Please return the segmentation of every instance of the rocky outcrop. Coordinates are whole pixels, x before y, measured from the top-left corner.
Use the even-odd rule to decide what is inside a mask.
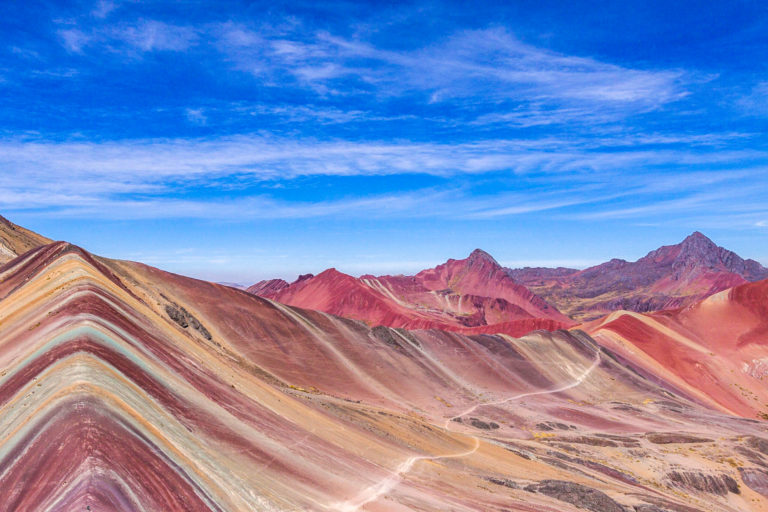
[[[542,431],[552,431],[556,429],[559,430],[566,430],[575,429],[576,427],[572,425],[567,425],[563,423],[557,422],[547,421],[545,422],[541,422],[536,424],[536,429]]]
[[[512,489],[519,489],[520,485],[516,482],[508,479],[493,477],[488,477],[487,480],[492,483]]]
[[[739,468],[740,475],[742,480],[745,485],[754,491],[764,496],[768,497],[768,472],[759,469],[751,468]]]
[[[206,339],[210,341],[212,337],[210,333],[198,320],[198,319],[188,312],[185,308],[181,307],[176,304],[166,304],[165,310],[169,317],[181,327],[185,329],[190,326],[197,331]]]
[[[586,486],[572,482],[556,480],[543,480],[545,481],[525,487],[525,491],[539,493],[593,512],[624,512],[624,508],[602,491]]]
[[[638,447],[639,443],[634,439],[629,437],[604,435],[600,436],[589,436],[584,435],[580,436],[566,436],[544,437],[542,441],[547,441],[563,443],[582,444],[591,446],[608,447]]]
[[[739,486],[735,479],[725,474],[708,474],[692,471],[673,471],[665,475],[672,485],[676,487],[723,496],[729,493],[740,494]]]
[[[601,473],[618,480],[635,485],[637,481],[634,477],[616,469],[594,461],[576,457],[572,457],[560,452],[548,452],[557,458],[571,463],[580,465]]]
[[[492,421],[490,422],[486,422],[474,417],[469,419],[469,423],[474,427],[478,429],[485,430],[493,430],[501,428],[498,424]]]
[[[754,436],[750,436],[747,440],[747,445],[763,454],[768,456],[768,440],[758,437]]]
[[[678,433],[648,433],[644,437],[653,444],[672,444],[695,443],[711,443],[715,440]]]
[[[669,512],[669,511],[658,507],[654,505],[646,504],[641,504],[639,505],[635,505],[633,508],[635,512]]]

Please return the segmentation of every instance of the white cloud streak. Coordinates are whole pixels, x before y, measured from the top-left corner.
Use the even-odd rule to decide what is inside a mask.
[[[199,37],[198,30],[192,27],[175,25],[153,20],[142,19],[130,24],[107,25],[87,30],[76,28],[68,28],[59,30],[58,34],[67,50],[73,53],[81,53],[94,48],[122,54],[134,58],[144,53],[156,51],[182,51],[186,50],[196,43]]]
[[[426,46],[397,51],[379,47],[363,40],[345,38],[326,32],[311,31],[300,23],[280,27],[264,26],[258,28],[231,22],[184,26],[148,19],[141,19],[131,23],[98,24],[90,28],[63,28],[59,33],[63,45],[73,54],[98,49],[126,54],[130,59],[154,51],[184,51],[198,44],[217,51],[221,62],[254,76],[260,86],[305,88],[322,96],[345,95],[388,97],[417,95],[422,103],[452,102],[470,108],[479,104],[496,105],[498,113],[478,115],[475,124],[505,124],[532,126],[576,121],[602,122],[657,109],[687,96],[690,82],[712,77],[694,77],[681,70],[649,70],[624,67],[587,57],[561,54],[525,43],[501,27],[461,31]]]
[[[750,92],[737,98],[736,105],[745,115],[752,116],[763,117],[768,116],[768,81],[762,81],[753,86]]]
[[[768,154],[752,151],[706,152],[671,147],[660,151],[626,146],[622,151],[595,147],[596,141],[546,139],[542,141],[486,141],[481,143],[441,144],[398,142],[332,142],[244,137],[210,140],[134,140],[97,143],[0,140],[0,207],[7,211],[36,211],[41,215],[86,218],[201,218],[238,219],[342,217],[352,214],[373,218],[392,217],[430,217],[476,219],[497,219],[549,210],[579,220],[633,219],[665,214],[692,214],[717,205],[728,197],[739,198],[736,208],[751,204],[767,186],[765,169]],[[281,198],[278,186],[299,178],[394,176],[406,174],[433,176],[431,188],[374,194],[356,191],[344,199],[319,197],[312,201]],[[472,190],[477,178],[497,182],[496,192]],[[223,184],[241,192],[229,198]],[[722,193],[704,194],[716,186]],[[736,186],[747,180],[752,187]],[[200,197],[209,192],[215,195],[209,199]]]
[[[594,112],[586,106],[602,105],[611,110],[600,115],[616,115],[618,108],[626,113],[648,111],[687,96],[686,83],[691,79],[681,70],[642,70],[623,67],[584,57],[559,54],[524,43],[502,28],[458,32],[440,43],[408,51],[393,51],[378,48],[364,41],[345,39],[322,31],[308,38],[301,32],[273,33],[267,30],[253,30],[240,25],[226,24],[219,27],[219,48],[238,68],[267,81],[283,82],[282,77],[291,76],[297,82],[326,94],[340,93],[334,82],[341,80],[358,80],[357,92],[374,91],[380,95],[426,94],[432,102],[471,97],[473,101],[491,103],[510,100],[531,104],[530,112],[517,111],[479,118],[479,122],[498,122],[507,119],[522,125],[550,124],[555,117],[568,119]]]
[[[106,18],[111,13],[118,8],[118,4],[116,2],[108,0],[99,0],[96,4],[94,8],[91,12],[91,15],[97,18],[102,19]]]
[[[90,180],[108,187],[149,186],[155,183],[177,179],[187,182],[206,181],[216,177],[239,175],[255,180],[291,179],[302,176],[375,176],[413,173],[445,177],[505,171],[516,174],[539,173],[590,173],[666,165],[712,165],[746,163],[752,168],[760,161],[768,161],[768,153],[755,150],[705,152],[682,149],[650,149],[625,147],[620,151],[599,148],[599,142],[549,138],[532,141],[518,140],[494,140],[454,144],[395,142],[367,142],[296,140],[251,136],[239,136],[219,139],[158,139],[91,142],[0,141],[0,166],[12,173],[41,179],[64,175],[67,180]]]

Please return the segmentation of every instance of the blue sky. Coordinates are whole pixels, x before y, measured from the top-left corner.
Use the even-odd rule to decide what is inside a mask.
[[[481,247],[507,265],[587,266],[614,257],[634,259],[697,230],[743,255],[768,264],[768,7],[762,2],[578,2],[516,1],[499,3],[431,2],[391,4],[387,2],[99,2],[8,2],[0,24],[0,213],[55,239],[65,239],[107,256],[140,260],[169,270],[211,279],[248,283],[269,276],[289,277],[334,266],[351,274],[412,272]]]

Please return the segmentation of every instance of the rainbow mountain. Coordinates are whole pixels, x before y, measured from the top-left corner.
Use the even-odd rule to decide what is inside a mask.
[[[502,333],[465,333],[442,330],[392,328],[286,305],[229,287],[172,274],[138,263],[101,258],[67,242],[50,242],[4,225],[0,229],[12,258],[0,268],[0,511],[213,511],[282,510],[394,511],[417,510],[568,512],[753,511],[768,509],[768,442],[764,385],[767,291],[763,281],[725,291],[674,315],[620,314],[569,329],[535,331],[518,338]],[[739,320],[709,340],[706,321],[715,315]],[[731,394],[713,396],[710,377]],[[731,362],[722,371],[698,372],[696,368],[717,368],[725,359]]]

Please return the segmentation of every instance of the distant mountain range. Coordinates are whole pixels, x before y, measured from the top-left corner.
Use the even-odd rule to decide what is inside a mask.
[[[676,308],[688,305],[720,291],[740,284],[768,278],[768,270],[756,261],[742,258],[733,252],[718,246],[700,232],[694,232],[679,244],[660,247],[634,262],[617,259],[582,270],[559,268],[525,268],[508,271],[510,276],[544,298],[564,313],[579,321],[597,318],[611,311],[622,310],[641,312]]]
[[[249,292],[287,304],[364,321],[369,324],[412,329],[439,329],[464,332],[501,332],[513,335],[521,335],[536,329],[552,330],[573,325],[572,321],[526,287],[515,282],[506,270],[484,251],[476,250],[465,259],[449,261],[432,269],[425,270],[413,276],[378,276],[366,275],[356,278],[331,268],[315,276],[306,274],[290,284],[282,280],[262,281],[248,288]]]
[[[745,260],[734,253],[716,245],[701,233],[695,232],[679,244],[661,247],[635,262],[617,259],[582,270],[563,268],[538,268],[508,269],[502,267],[490,255],[479,249],[463,260],[453,260],[411,276],[364,276],[356,278],[331,269],[317,275],[304,275],[291,284],[283,280],[262,281],[248,288],[249,292],[288,304],[365,321],[372,325],[411,328],[436,328],[466,332],[503,332],[517,336],[532,328],[558,328],[599,317],[617,309],[642,312],[682,307],[725,289],[747,282],[768,278],[768,269],[753,260]]]

